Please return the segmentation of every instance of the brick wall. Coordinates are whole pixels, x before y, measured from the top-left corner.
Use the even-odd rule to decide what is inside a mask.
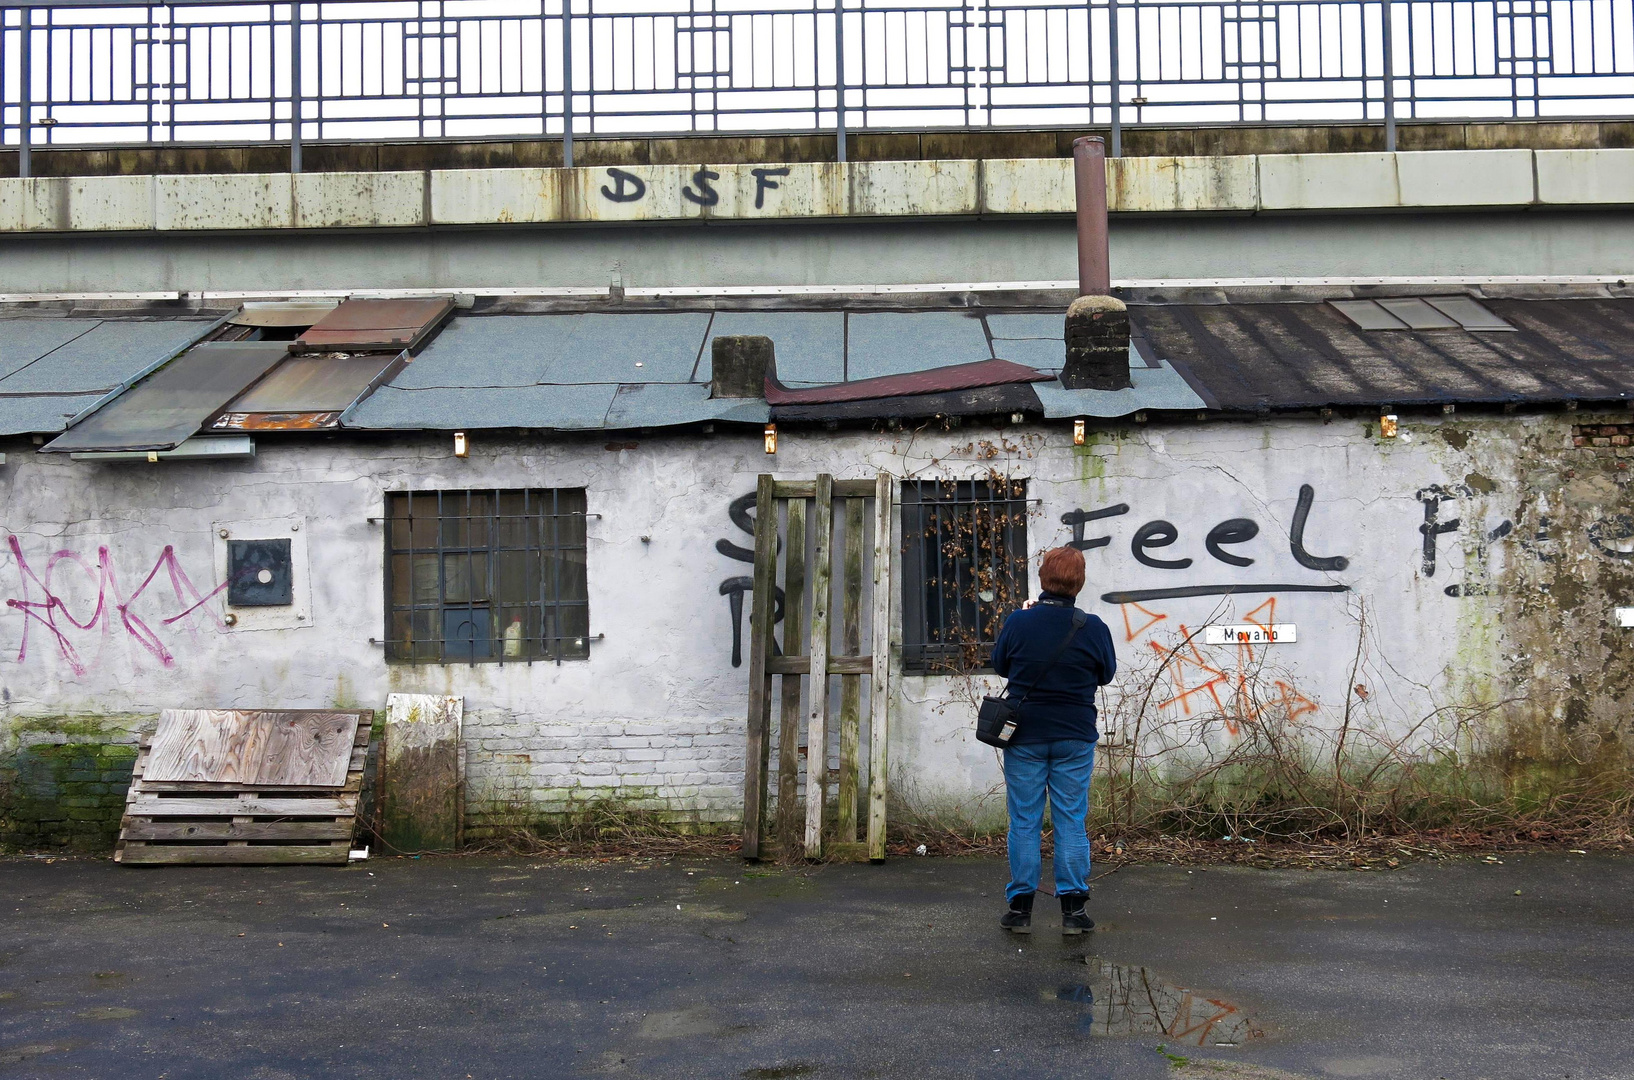
[[[21,848],[70,847],[89,851],[110,848],[116,838],[137,753],[133,745],[79,742],[42,742],[25,744],[0,761],[0,845]]]
[[[566,814],[591,802],[606,801],[633,809],[656,811],[671,821],[709,826],[741,820],[744,737],[742,720],[690,718],[659,722],[649,720],[572,722],[521,718],[504,711],[466,712],[464,723],[467,769],[467,839],[480,840],[505,823],[514,824]]]

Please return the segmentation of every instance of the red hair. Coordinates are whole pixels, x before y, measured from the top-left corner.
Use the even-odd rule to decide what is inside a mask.
[[[1045,553],[1039,570],[1040,584],[1045,591],[1076,597],[1084,586],[1086,574],[1085,560],[1081,552],[1071,547],[1058,547]]]

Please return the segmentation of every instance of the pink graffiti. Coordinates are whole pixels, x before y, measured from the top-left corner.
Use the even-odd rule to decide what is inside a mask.
[[[167,544],[146,577],[128,596],[123,594],[108,546],[99,546],[95,569],[76,551],[65,549],[52,553],[46,560],[43,575],[35,573],[24,555],[18,537],[7,538],[18,568],[22,596],[7,599],[6,606],[21,612],[25,618],[18,662],[27,659],[30,625],[42,625],[76,675],[84,675],[88,669],[69,636],[70,631],[88,631],[102,624],[105,630],[111,626],[114,611],[126,634],[167,668],[173,666],[176,658],[149,623],[132,610],[162,571],[166,573],[177,604],[185,605],[179,613],[158,619],[159,626],[167,626],[187,618],[228,587],[225,582],[204,594],[193,584],[180,565],[173,547]],[[59,563],[78,567],[88,578],[95,577],[98,588],[95,606],[87,618],[80,620],[51,588]],[[31,582],[44,598],[36,600],[31,595]],[[209,613],[221,626],[219,616]]]

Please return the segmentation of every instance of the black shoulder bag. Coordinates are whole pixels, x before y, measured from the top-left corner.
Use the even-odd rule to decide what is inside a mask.
[[[1087,621],[1087,614],[1075,609],[1072,616],[1072,627],[1046,663],[1036,679],[1019,700],[1012,701],[1008,698],[1009,686],[1005,691],[1005,695],[984,697],[978,713],[975,736],[981,743],[1006,749],[1011,743],[1019,722],[1020,706],[1059,659],[1077,633]]]

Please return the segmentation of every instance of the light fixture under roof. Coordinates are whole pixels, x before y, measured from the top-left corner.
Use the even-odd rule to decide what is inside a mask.
[[[1514,327],[1468,296],[1445,296],[1441,297],[1415,297],[1374,300],[1333,300],[1328,303],[1361,329],[1369,331],[1400,330],[1515,331]]]

